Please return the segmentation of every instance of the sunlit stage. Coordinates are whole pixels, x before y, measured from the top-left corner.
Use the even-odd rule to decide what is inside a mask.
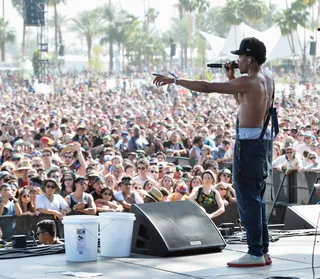
[[[314,236],[295,236],[281,239],[275,242],[271,243],[271,253],[274,263],[270,266],[255,268],[228,268],[225,263],[243,255],[246,251],[246,245],[238,244],[230,244],[220,253],[168,258],[161,258],[134,254],[129,258],[118,258],[120,259],[98,257],[97,262],[75,263],[67,262],[64,254],[16,259],[6,260],[0,260],[1,269],[0,278],[34,278],[68,278],[61,273],[68,271],[78,272],[103,273],[103,275],[95,278],[137,278],[141,279],[146,278],[209,278],[246,278],[258,279],[276,276],[288,276],[297,277],[302,279],[313,278],[312,267],[312,256]],[[316,243],[314,262],[316,278],[320,278],[320,244]],[[316,238],[320,238],[319,234]]]

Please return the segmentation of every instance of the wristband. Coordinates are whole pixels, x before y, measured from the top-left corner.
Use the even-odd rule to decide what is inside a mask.
[[[173,81],[174,84],[177,85],[177,81],[178,77],[176,76],[174,76],[176,75],[171,72],[168,72],[169,74],[170,75],[174,78]]]

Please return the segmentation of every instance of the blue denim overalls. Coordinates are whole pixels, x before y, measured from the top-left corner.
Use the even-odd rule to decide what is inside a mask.
[[[239,139],[239,123],[238,118],[236,127],[237,133],[234,151],[233,168],[233,178],[236,195],[239,214],[241,221],[245,228],[247,237],[248,249],[248,253],[259,257],[268,252],[269,244],[268,223],[266,217],[266,213],[265,202],[263,197],[265,192],[266,186],[265,180],[272,169],[272,155],[273,135],[276,136],[278,132],[278,125],[276,108],[273,108],[274,90],[271,107],[270,107],[261,133],[259,139]],[[272,120],[271,139],[265,139],[264,137],[271,117]]]

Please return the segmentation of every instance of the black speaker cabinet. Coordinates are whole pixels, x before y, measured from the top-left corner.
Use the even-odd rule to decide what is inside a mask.
[[[132,205],[131,212],[135,214],[136,218],[133,231],[132,248],[133,253],[145,254],[163,257],[168,256],[195,254],[214,252],[219,252],[225,248],[226,244],[223,238],[215,225],[200,208],[194,201],[180,201],[176,202],[166,202]]]
[[[309,229],[315,229],[317,226],[318,217],[320,213],[320,206],[318,205],[300,205],[296,206],[289,206],[286,211],[285,224],[284,230],[288,230]]]

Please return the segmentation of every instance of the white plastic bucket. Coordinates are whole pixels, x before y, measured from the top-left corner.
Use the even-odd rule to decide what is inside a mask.
[[[136,219],[134,213],[115,212],[106,212],[104,213],[99,213],[100,217],[100,247],[101,255],[107,257],[129,257],[131,252],[131,248],[133,228],[134,220]]]
[[[62,221],[64,225],[65,244],[66,256],[66,260],[73,262],[80,262],[93,261],[97,260],[98,236],[98,230],[99,222],[100,218],[97,216],[76,215],[72,216],[65,216]]]

